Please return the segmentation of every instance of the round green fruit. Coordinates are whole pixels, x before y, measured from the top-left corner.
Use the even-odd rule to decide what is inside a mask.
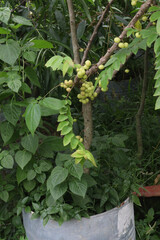
[[[101,66],[100,64],[98,68],[101,70],[105,69],[104,68],[104,65],[101,64]]]
[[[121,42],[120,41],[120,39],[121,38],[118,37],[114,38],[114,42],[117,43]]]

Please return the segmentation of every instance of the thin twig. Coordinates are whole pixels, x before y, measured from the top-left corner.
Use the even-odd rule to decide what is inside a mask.
[[[100,18],[96,26],[95,27],[90,39],[86,48],[84,52],[83,58],[82,59],[81,64],[82,66],[87,58],[88,54],[88,53],[91,47],[91,45],[94,39],[97,34],[99,28],[102,23],[103,20],[110,7],[110,6],[113,2],[115,0],[111,0],[107,5]]]

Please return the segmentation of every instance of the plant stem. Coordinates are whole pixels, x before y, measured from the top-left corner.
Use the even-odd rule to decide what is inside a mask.
[[[142,131],[142,125],[141,120],[144,109],[146,93],[147,92],[148,80],[147,76],[148,72],[148,50],[147,48],[145,53],[144,60],[144,72],[143,83],[141,97],[140,105],[138,111],[136,115],[136,127],[137,143],[138,150],[137,154],[139,159],[141,159],[143,152],[143,148]]]

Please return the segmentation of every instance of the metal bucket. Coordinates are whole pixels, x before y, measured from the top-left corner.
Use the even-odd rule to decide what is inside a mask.
[[[50,220],[44,228],[42,219],[37,219],[31,220],[31,214],[25,213],[23,210],[23,221],[27,236],[29,240],[135,240],[135,232],[134,215],[133,204],[128,198],[121,207],[117,207],[104,213],[92,216],[88,219],[84,218],[80,221],[74,219],[69,221],[65,222],[60,226],[57,222]]]

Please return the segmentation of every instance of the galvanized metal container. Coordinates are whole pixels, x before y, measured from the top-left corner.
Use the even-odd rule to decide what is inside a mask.
[[[50,220],[44,228],[42,219],[37,219],[31,220],[31,214],[25,213],[23,210],[23,219],[24,225],[28,239],[29,240],[135,240],[135,232],[134,215],[133,204],[128,198],[121,207],[118,207],[101,214],[99,214],[92,216],[88,219],[84,218],[80,221],[74,219],[69,221],[65,222],[60,226],[57,222]]]

